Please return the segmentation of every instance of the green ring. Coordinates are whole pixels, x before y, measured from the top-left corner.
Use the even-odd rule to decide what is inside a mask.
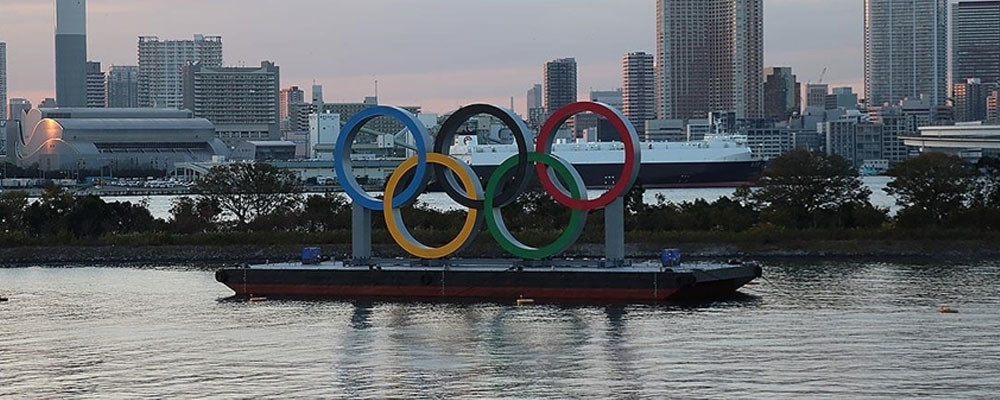
[[[541,260],[563,252],[575,243],[583,231],[586,222],[587,212],[579,210],[571,210],[571,217],[567,229],[552,243],[541,248],[536,248],[523,244],[512,235],[503,220],[500,207],[495,207],[494,199],[504,176],[520,162],[519,156],[515,155],[504,161],[492,174],[487,185],[484,197],[484,203],[485,219],[488,230],[502,248],[514,256],[524,259]],[[586,200],[585,184],[577,171],[567,162],[557,156],[543,153],[532,152],[527,155],[530,163],[541,163],[548,166],[568,185],[568,189],[572,197],[576,199]]]

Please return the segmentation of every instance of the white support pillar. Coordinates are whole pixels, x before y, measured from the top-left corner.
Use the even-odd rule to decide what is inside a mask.
[[[623,198],[618,198],[605,208],[605,235],[606,257],[606,266],[613,267],[623,266],[625,261],[624,224],[625,211]]]
[[[372,247],[372,212],[355,202],[352,206],[352,258],[355,263],[367,263],[371,259]]]

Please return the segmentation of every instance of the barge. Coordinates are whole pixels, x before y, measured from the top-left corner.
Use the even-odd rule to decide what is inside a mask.
[[[541,302],[567,302],[648,303],[720,299],[733,295],[738,289],[761,275],[761,267],[754,263],[730,262],[717,264],[698,263],[669,266],[651,262],[609,268],[596,261],[567,260],[563,261],[526,263],[497,260],[450,260],[441,264],[397,259],[383,259],[360,265],[339,261],[326,261],[318,263],[294,262],[222,268],[216,272],[216,279],[233,290],[237,297],[373,299],[432,300],[480,300],[510,302],[525,298]]]

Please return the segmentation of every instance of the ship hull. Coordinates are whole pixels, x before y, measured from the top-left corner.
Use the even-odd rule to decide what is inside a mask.
[[[636,184],[648,189],[696,187],[736,187],[749,184],[762,169],[764,164],[760,161],[745,161],[741,162],[706,162],[684,163],[643,163]],[[620,175],[622,167],[620,164],[588,164],[581,163],[573,165],[580,174],[588,188],[602,188],[614,185],[616,177]],[[472,167],[480,177],[490,177],[497,166],[475,165]]]
[[[734,294],[740,287],[760,276],[760,268],[752,265],[735,265],[703,270],[677,271],[656,269],[640,270],[635,269],[615,270],[526,268],[521,270],[513,269],[450,268],[446,269],[408,268],[389,269],[344,267],[340,268],[225,268],[218,271],[215,278],[234,291],[237,297],[302,298],[336,298],[345,299],[368,298],[438,300],[476,300],[509,301],[526,298],[541,302],[616,302],[636,303],[699,300],[721,298]]]

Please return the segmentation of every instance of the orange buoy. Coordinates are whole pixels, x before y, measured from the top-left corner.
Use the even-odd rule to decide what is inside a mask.
[[[951,308],[947,306],[940,306],[938,310],[939,313],[946,314],[956,314],[960,312],[956,309]]]

